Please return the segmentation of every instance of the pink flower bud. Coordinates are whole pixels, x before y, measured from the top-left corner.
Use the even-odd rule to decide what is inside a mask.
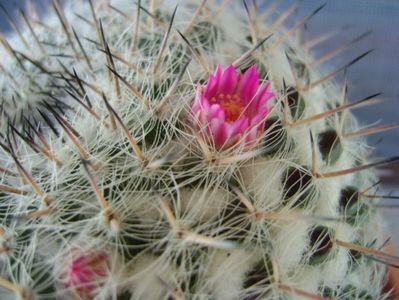
[[[104,284],[105,280],[109,273],[109,260],[107,254],[103,252],[93,252],[73,257],[67,269],[65,275],[65,279],[64,283],[65,287],[71,290],[74,294],[82,299],[92,299],[95,295],[95,290],[102,286]]]

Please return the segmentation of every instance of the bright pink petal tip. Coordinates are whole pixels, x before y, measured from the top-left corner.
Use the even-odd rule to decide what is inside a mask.
[[[67,269],[64,275],[64,286],[69,289],[76,295],[83,299],[92,299],[94,296],[95,290],[103,284],[108,274],[109,266],[109,260],[107,254],[103,252],[94,252],[92,253],[84,254],[74,257],[67,267]]]
[[[259,73],[255,64],[242,74],[231,65],[223,69],[222,65],[218,65],[214,74],[210,75],[208,79],[208,83],[198,89],[195,100],[191,108],[194,118],[193,123],[197,131],[204,136],[206,140],[210,140],[217,149],[225,149],[242,142],[246,145],[253,145],[255,141],[264,131],[264,122],[269,112],[268,103],[274,98],[274,93],[269,90],[270,82],[260,83]]]

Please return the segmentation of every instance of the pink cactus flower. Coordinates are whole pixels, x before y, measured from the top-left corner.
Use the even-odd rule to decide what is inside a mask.
[[[208,83],[204,86],[198,88],[192,108],[193,121],[194,125],[204,139],[213,144],[216,149],[225,149],[242,142],[246,147],[254,145],[257,138],[263,133],[265,120],[270,111],[267,105],[274,95],[269,89],[270,83],[267,82],[261,85],[258,71],[256,65],[249,68],[246,72],[242,74],[236,71],[232,64],[223,70],[222,66],[218,65],[215,73],[209,76]]]
[[[65,279],[64,283],[65,287],[70,289],[80,299],[93,299],[96,289],[102,286],[109,272],[109,263],[108,256],[103,252],[94,252],[83,255],[79,255],[73,258],[65,274]]]

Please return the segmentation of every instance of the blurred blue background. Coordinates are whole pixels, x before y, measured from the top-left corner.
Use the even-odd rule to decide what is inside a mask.
[[[344,44],[359,35],[369,30],[373,31],[369,36],[342,54],[338,55],[336,59],[330,60],[331,64],[336,66],[341,65],[367,50],[374,49],[372,53],[363,60],[349,68],[348,72],[349,86],[349,99],[353,100],[379,92],[383,92],[384,103],[374,106],[360,109],[355,111],[364,124],[381,120],[384,123],[399,123],[399,24],[399,1],[393,0],[336,0],[328,1],[326,6],[309,24],[307,33],[310,37],[319,35],[323,33],[338,29],[339,33],[337,37],[323,44],[316,49],[316,54],[321,55]],[[377,154],[387,156],[399,156],[399,131],[392,131],[372,138],[375,143],[379,137],[384,139],[378,147]],[[305,0],[300,6],[299,15],[305,15],[324,2],[316,0]]]

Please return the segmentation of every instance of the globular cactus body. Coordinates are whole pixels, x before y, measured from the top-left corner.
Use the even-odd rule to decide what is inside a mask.
[[[368,159],[370,150],[359,137],[360,128],[348,109],[374,102],[373,96],[350,104],[339,86],[312,64],[312,56],[297,35],[300,25],[287,30],[282,24],[295,8],[278,14],[271,9],[258,14],[249,3],[243,7],[208,1],[181,1],[175,8],[167,1],[74,1],[63,8],[57,1],[53,1],[53,13],[39,22],[35,16],[27,16],[27,30],[7,40],[2,38],[3,44],[0,81],[2,100],[0,123],[1,143],[0,216],[0,283],[2,299],[364,299],[385,299],[382,289],[385,279],[387,257],[381,251],[384,241],[378,214],[366,196],[373,196],[375,177],[370,168],[389,161],[371,163]]]

